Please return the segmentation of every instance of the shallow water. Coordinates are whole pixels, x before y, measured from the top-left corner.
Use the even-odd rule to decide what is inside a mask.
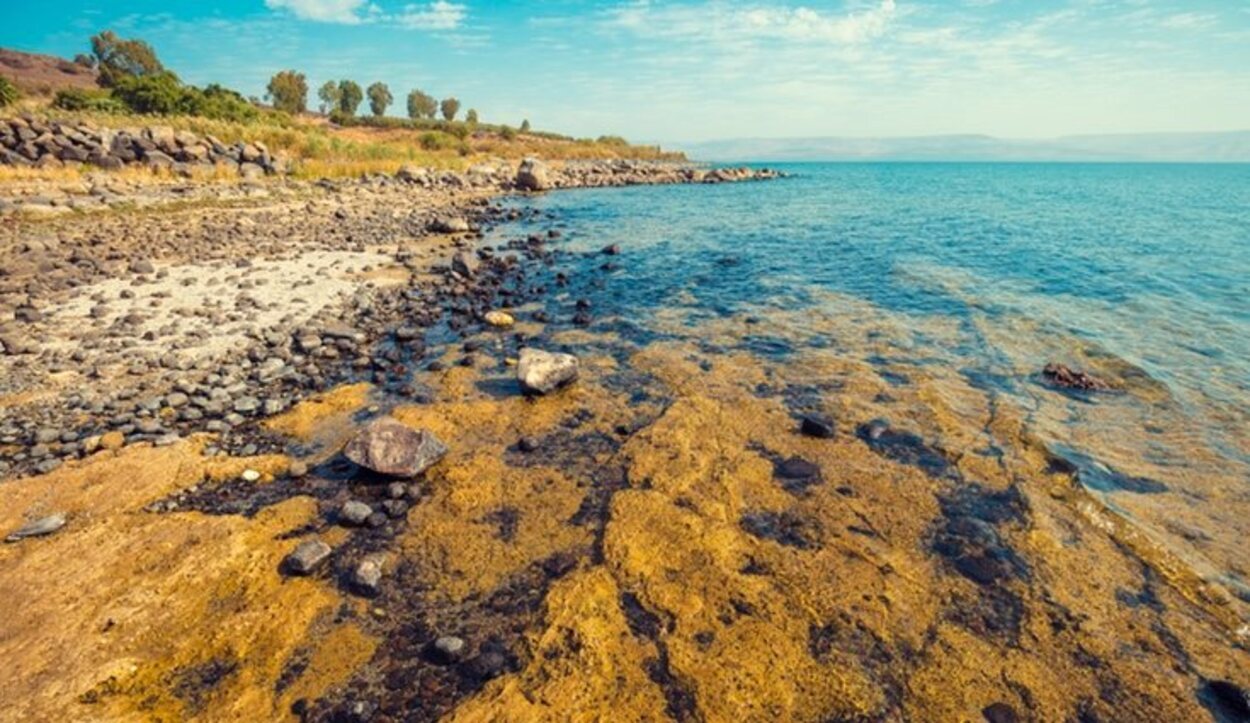
[[[716,341],[705,350],[741,349],[783,363],[821,352],[869,364],[891,385],[913,384],[915,375],[951,377],[1021,411],[1032,431],[1084,471],[1083,482],[1136,522],[1206,568],[1245,594],[1244,514],[1230,514],[1229,502],[1246,512],[1250,490],[1250,166],[1069,164],[798,164],[782,167],[794,176],[776,183],[698,187],[660,187],[553,194],[528,203],[551,212],[567,225],[566,248],[590,252],[617,243],[624,253],[607,259],[620,267],[588,285],[573,288],[557,309],[578,297],[591,300],[597,330],[610,330],[640,348],[659,337]],[[1041,385],[1039,371],[1050,360],[1105,375],[1126,393],[1073,398]],[[955,401],[959,389],[936,382],[932,390]],[[1143,502],[1140,491],[1161,489],[1159,498]],[[499,230],[499,238],[530,230],[523,226]],[[595,256],[584,263],[589,270],[606,259]],[[1116,485],[1131,479],[1150,479],[1150,484]],[[1216,538],[1196,548],[1191,537]]]

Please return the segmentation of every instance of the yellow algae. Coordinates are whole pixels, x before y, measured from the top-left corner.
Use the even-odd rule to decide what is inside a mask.
[[[543,627],[529,642],[533,654],[529,665],[517,674],[498,680],[454,712],[448,719],[464,723],[495,721],[605,721],[609,720],[666,721],[664,696],[651,680],[644,664],[658,655],[653,643],[634,636],[619,605],[620,590],[606,569],[598,568],[571,575],[553,586],[546,599],[547,614]]]
[[[348,416],[366,406],[371,386],[363,383],[343,386],[304,401],[282,414],[264,421],[265,427],[270,430],[303,441],[313,441],[315,432],[325,435],[338,431],[341,437],[347,427]]]
[[[287,712],[278,702],[273,688],[286,660],[299,646],[311,621],[337,604],[334,592],[311,580],[285,580],[276,570],[293,543],[278,537],[305,524],[316,512],[312,500],[294,499],[263,510],[252,519],[185,513],[156,515],[141,511],[151,501],[204,479],[212,466],[222,470],[228,465],[200,458],[198,444],[184,442],[168,447],[131,446],[114,455],[105,453],[39,478],[24,479],[0,487],[0,524],[11,529],[25,512],[66,511],[69,523],[56,535],[0,548],[0,593],[12,611],[0,640],[0,654],[10,663],[7,676],[0,676],[0,696],[8,702],[4,715],[15,720],[249,720],[282,718]]]

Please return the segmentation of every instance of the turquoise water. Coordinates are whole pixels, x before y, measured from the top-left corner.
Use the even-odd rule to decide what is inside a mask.
[[[820,349],[880,367],[887,378],[908,384],[909,370],[956,377],[1017,406],[1037,434],[1092,466],[1089,481],[1110,470],[1159,479],[1188,504],[1226,494],[1247,502],[1250,475],[1250,166],[1071,164],[795,164],[779,166],[793,176],[777,182],[714,186],[643,187],[558,193],[524,201],[547,211],[565,228],[562,249],[586,253],[583,273],[551,304],[553,319],[569,319],[578,297],[591,301],[594,330],[611,332],[639,346],[664,337],[702,338],[707,324],[742,321],[737,341],[706,346],[709,354],[738,349],[786,360]],[[1095,400],[1059,396],[1039,383],[1038,372],[1048,361],[1061,361],[1108,376],[1129,392]],[[546,220],[501,230],[505,235],[546,228]],[[610,258],[589,252],[618,243],[622,254]],[[1200,526],[1220,526],[1219,512],[1211,512]],[[617,267],[595,275],[605,257]]]

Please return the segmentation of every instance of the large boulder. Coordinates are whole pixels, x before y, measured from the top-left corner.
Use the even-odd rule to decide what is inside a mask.
[[[515,187],[521,190],[534,191],[547,190],[551,188],[550,174],[547,165],[539,159],[533,158],[527,158],[520,165],[515,178]]]
[[[397,477],[415,477],[441,459],[449,450],[432,432],[410,428],[390,417],[382,417],[370,423],[350,441],[344,450],[344,455],[354,463],[377,473]]]
[[[576,380],[579,374],[579,360],[571,354],[554,353],[532,348],[525,348],[520,351],[517,373],[517,378],[523,390],[531,394],[547,394]]]

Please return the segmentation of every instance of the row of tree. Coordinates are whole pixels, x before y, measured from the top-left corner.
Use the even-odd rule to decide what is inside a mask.
[[[375,82],[363,90],[359,84],[351,80],[336,81],[328,81],[319,88],[317,95],[321,102],[320,108],[323,113],[341,113],[351,117],[355,115],[361,103],[367,98],[372,115],[382,117],[395,100],[387,84]],[[309,90],[305,74],[292,70],[283,70],[272,77],[267,88],[267,96],[277,109],[293,114],[305,112],[307,108]],[[424,92],[414,89],[407,96],[407,115],[413,119],[435,119],[440,113],[446,121],[456,120],[462,106],[458,99],[451,97],[439,101]],[[473,124],[478,122],[477,110],[469,109],[465,117],[466,122]]]

